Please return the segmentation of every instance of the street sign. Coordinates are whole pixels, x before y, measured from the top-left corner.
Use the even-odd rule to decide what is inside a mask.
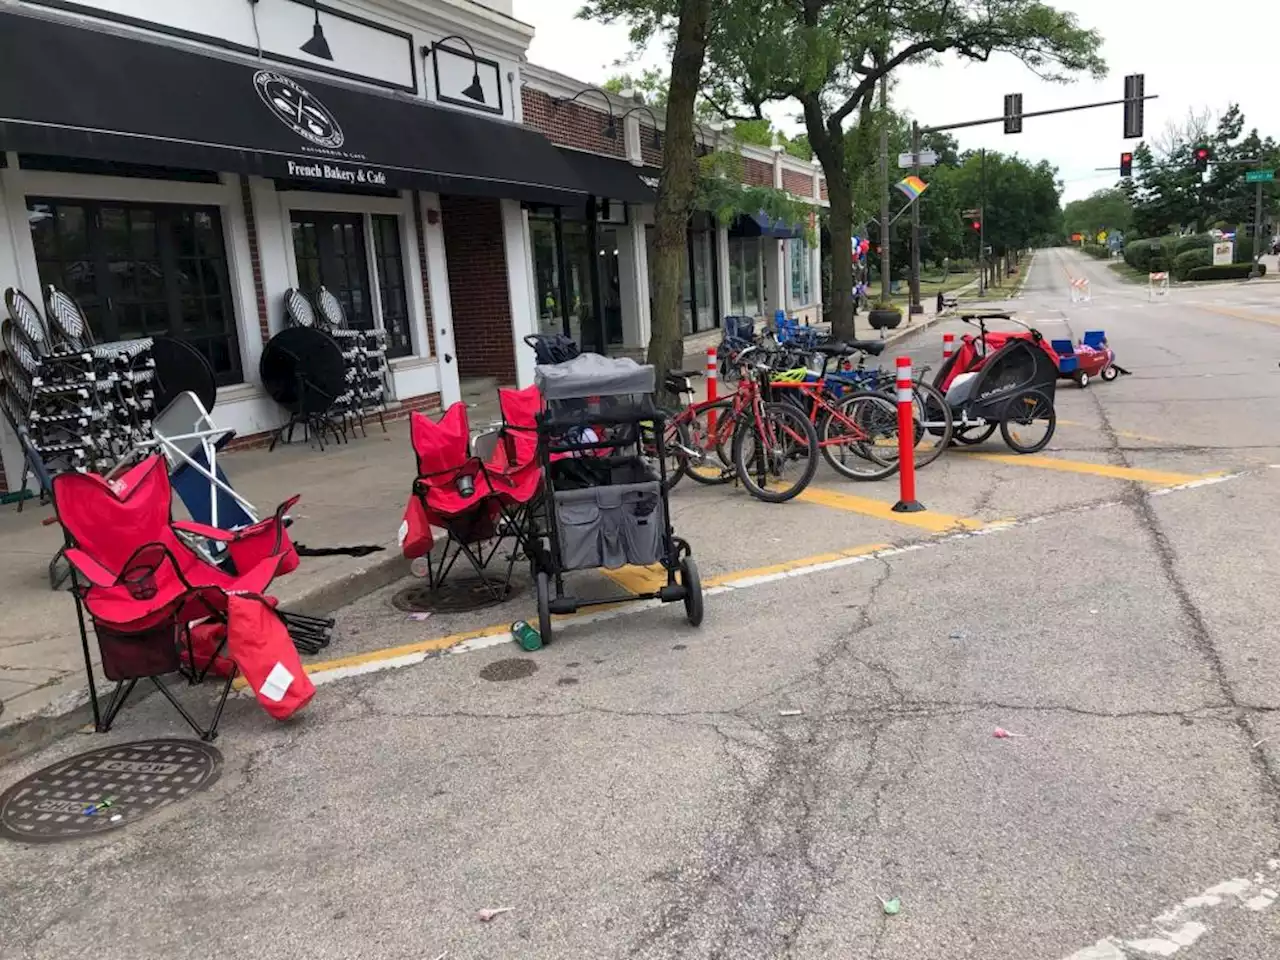
[[[981,216],[982,212],[983,211],[979,208],[963,210],[962,215],[965,218],[976,218]]]
[[[1245,177],[1245,182],[1271,182],[1275,180],[1275,170],[1251,170],[1246,172]]]
[[[1228,265],[1233,262],[1234,254],[1234,242],[1230,240],[1214,243],[1212,250],[1212,261],[1214,266],[1223,265]]]
[[[932,167],[937,165],[938,157],[935,151],[921,151],[918,155],[910,152],[900,153],[898,157],[898,165],[900,169],[909,169],[917,165],[924,167]]]
[[[1124,86],[1124,110],[1123,135],[1124,139],[1139,139],[1143,138],[1145,100],[1145,78],[1143,74],[1126,75]]]
[[[1023,99],[1021,94],[1009,94],[1004,97],[1004,134],[1017,134],[1022,132],[1023,124],[1022,116],[1023,108]]]

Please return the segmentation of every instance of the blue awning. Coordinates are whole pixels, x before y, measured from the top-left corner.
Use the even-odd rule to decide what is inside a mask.
[[[730,236],[741,237],[754,237],[759,236],[780,239],[794,239],[804,235],[805,227],[803,223],[789,224],[782,220],[771,220],[764,211],[749,215],[740,215],[729,229]]]

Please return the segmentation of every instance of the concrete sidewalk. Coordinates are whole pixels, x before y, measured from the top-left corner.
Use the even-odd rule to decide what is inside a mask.
[[[277,581],[271,590],[289,610],[324,616],[407,575],[407,564],[399,553],[396,536],[415,469],[406,420],[389,423],[385,434],[374,424],[366,436],[321,451],[304,444],[236,452],[219,459],[236,489],[266,515],[291,494],[301,494],[290,533],[296,542],[314,548],[379,544],[384,550],[359,559],[341,556],[305,557],[298,571]],[[49,589],[46,566],[62,544],[61,528],[41,523],[52,516],[51,508],[30,500],[21,514],[13,506],[0,510],[0,642],[0,762],[89,721],[83,658],[72,599],[67,591]],[[884,336],[889,343],[918,332],[937,321],[930,302],[927,313],[905,318],[902,326]],[[483,428],[497,412],[495,401],[470,396],[472,428]],[[705,346],[690,346],[686,362],[692,366]],[[344,652],[337,643],[324,654],[341,657]],[[874,337],[863,321],[858,327],[860,337]],[[97,647],[91,634],[89,647],[96,666]]]
[[[397,548],[396,535],[415,468],[405,420],[389,423],[385,435],[375,423],[367,436],[320,451],[302,444],[226,454],[220,461],[237,490],[266,515],[291,494],[301,494],[290,533],[296,542],[315,548],[377,544],[386,549],[363,558],[333,556],[304,558],[301,570],[276,582],[272,592],[290,609],[317,615],[327,614],[403,575],[405,564]],[[41,524],[53,511],[30,500],[21,514],[13,506],[0,512],[0,630],[0,758],[82,722],[88,715],[84,667],[72,598],[66,590],[50,590],[46,565],[62,544],[61,527]],[[96,664],[97,652],[91,636],[91,648]]]

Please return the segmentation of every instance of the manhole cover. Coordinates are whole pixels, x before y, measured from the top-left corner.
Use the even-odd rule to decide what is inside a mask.
[[[466,578],[448,579],[436,590],[425,584],[417,584],[401,590],[392,597],[392,604],[398,609],[409,612],[461,613],[495,606],[516,595],[518,591],[514,584],[505,584],[499,579]]]
[[[220,777],[223,756],[209,744],[194,740],[160,739],[111,746],[75,756],[44,769],[16,783],[0,795],[0,837],[32,843],[65,841],[92,836],[125,826],[209,787]]]
[[[479,676],[487,681],[500,682],[526,678],[537,672],[538,665],[531,659],[506,659],[493,662],[481,669]]]

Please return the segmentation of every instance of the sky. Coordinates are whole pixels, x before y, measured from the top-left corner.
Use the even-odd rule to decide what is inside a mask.
[[[1157,0],[1057,0],[1055,6],[1075,13],[1081,25],[1099,30],[1104,40],[1103,54],[1111,71],[1102,82],[1086,79],[1063,85],[1043,82],[1010,56],[983,64],[964,63],[948,56],[935,65],[900,70],[893,101],[928,126],[1001,115],[1005,93],[1022,93],[1024,112],[1122,98],[1125,74],[1145,73],[1146,93],[1160,96],[1146,104],[1145,131],[1148,141],[1161,133],[1169,123],[1184,121],[1190,111],[1220,113],[1232,102],[1240,103],[1248,126],[1259,125],[1262,135],[1280,136],[1280,118],[1272,57],[1261,55],[1274,40],[1259,36],[1262,45],[1252,59],[1241,55],[1241,43],[1248,40],[1250,25],[1263,30],[1274,20],[1262,11],[1256,20],[1242,8],[1239,15],[1215,16],[1194,5],[1176,14],[1177,5]],[[1113,184],[1118,174],[1096,171],[1098,167],[1118,167],[1120,153],[1137,145],[1122,138],[1122,108],[1118,106],[1025,120],[1023,134],[1004,136],[1000,123],[955,132],[962,149],[982,147],[1020,155],[1033,162],[1045,159],[1058,168],[1066,203]],[[650,66],[669,67],[665,52],[656,45],[631,68],[615,65],[632,53],[625,28],[575,20],[581,0],[514,0],[514,15],[537,29],[528,59],[589,83],[599,84],[611,74]],[[774,123],[791,133],[803,130],[794,106],[773,110]]]

